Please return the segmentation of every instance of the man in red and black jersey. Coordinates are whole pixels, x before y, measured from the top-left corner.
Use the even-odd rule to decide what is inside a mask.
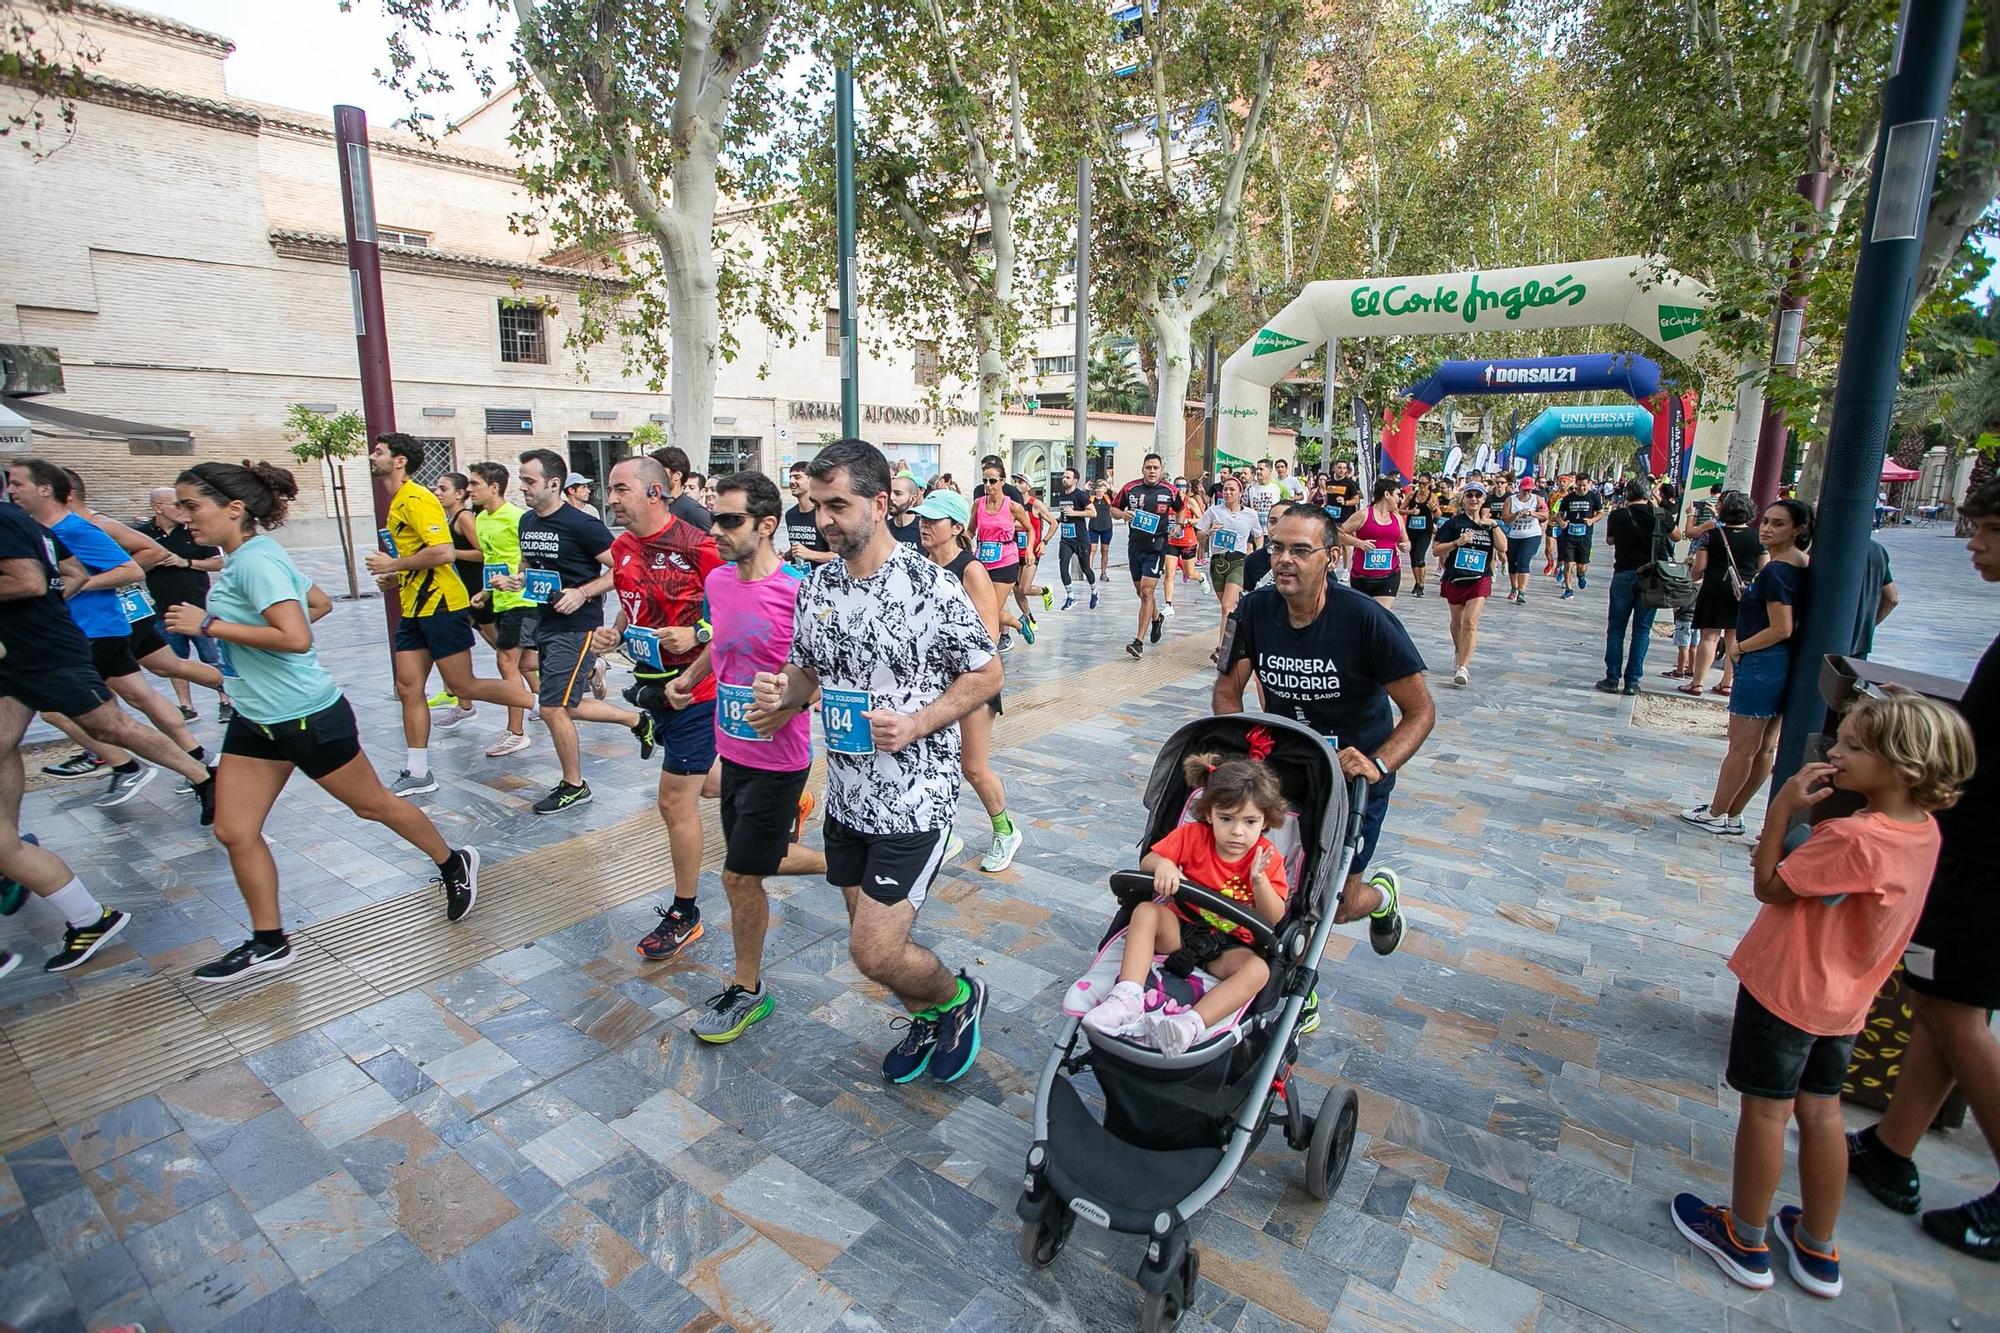
[[[613,541],[609,556],[619,611],[614,623],[598,631],[592,646],[603,652],[623,644],[635,667],[635,683],[627,697],[636,706],[652,714],[663,761],[657,803],[668,832],[675,882],[674,907],[660,910],[661,924],[638,944],[639,953],[654,961],[672,957],[703,933],[695,897],[704,850],[698,803],[703,782],[715,760],[713,678],[705,678],[688,691],[667,688],[700,654],[711,636],[704,614],[704,579],[722,563],[711,535],[673,514],[667,473],[653,457],[636,457],[619,462],[611,472],[606,498],[624,529]]]
[[[1129,523],[1128,565],[1139,599],[1138,633],[1125,651],[1134,658],[1141,657],[1146,639],[1157,645],[1161,636],[1164,620],[1155,609],[1155,591],[1167,559],[1170,521],[1183,504],[1179,491],[1166,481],[1163,461],[1158,454],[1148,454],[1144,459],[1141,478],[1127,483],[1118,493],[1111,512]]]

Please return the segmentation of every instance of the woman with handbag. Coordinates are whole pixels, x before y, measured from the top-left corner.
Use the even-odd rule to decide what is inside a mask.
[[[1743,834],[1742,811],[1771,774],[1782,718],[1782,708],[1791,666],[1791,642],[1797,627],[1796,609],[1805,586],[1809,559],[1801,544],[1810,541],[1812,510],[1798,500],[1776,500],[1764,510],[1757,536],[1769,558],[1747,587],[1739,604],[1735,643],[1729,650],[1735,666],[1734,688],[1730,699],[1729,744],[1711,801],[1681,812],[1682,820],[1721,834]]]
[[[1748,495],[1733,490],[1722,495],[1716,506],[1717,525],[1706,531],[1693,556],[1692,574],[1700,588],[1693,608],[1699,637],[1690,680],[1679,692],[1700,696],[1709,670],[1721,651],[1723,676],[1716,692],[1726,697],[1733,692],[1734,663],[1729,654],[1736,644],[1736,624],[1741,596],[1766,559],[1757,531],[1748,526],[1755,513]]]
[[[1607,534],[1614,548],[1614,573],[1610,589],[1605,661],[1607,674],[1594,687],[1603,693],[1621,693],[1628,695],[1637,695],[1654,620],[1660,607],[1642,595],[1642,575],[1661,561],[1661,552],[1680,536],[1664,513],[1651,503],[1651,489],[1645,480],[1636,478],[1626,484],[1624,505],[1613,512],[1607,524]]]

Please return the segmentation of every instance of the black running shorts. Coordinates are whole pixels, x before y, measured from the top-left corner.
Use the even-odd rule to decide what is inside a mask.
[[[83,651],[84,640],[77,634],[74,652],[54,651],[55,645],[37,644],[33,651],[11,652],[0,662],[0,696],[15,698],[31,711],[57,713],[73,718],[90,713],[115,697]]]
[[[317,713],[273,724],[251,722],[238,711],[227,726],[221,753],[252,759],[291,764],[308,777],[317,781],[339,770],[362,753],[355,716],[344,696]]]
[[[776,874],[790,842],[797,818],[799,800],[806,787],[810,768],[788,772],[763,770],[736,763],[725,757],[721,761],[720,820],[726,844],[724,870],[730,873],[764,878]]]
[[[132,651],[131,641],[127,634],[112,637],[90,639],[91,664],[97,675],[106,681],[139,673],[140,669]]]
[[[135,660],[141,660],[155,652],[169,647],[161,629],[157,616],[149,616],[131,624],[128,641]]]
[[[949,829],[915,834],[873,834],[856,831],[829,815],[823,825],[827,880],[838,888],[858,887],[865,896],[886,906],[906,902],[919,911],[941,864],[949,836]]]

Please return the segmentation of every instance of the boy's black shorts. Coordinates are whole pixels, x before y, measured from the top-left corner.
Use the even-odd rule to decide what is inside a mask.
[[[1842,1091],[1857,1034],[1835,1037],[1820,1036],[1802,1031],[1770,1012],[1745,989],[1739,986],[1725,1074],[1726,1083],[1743,1095],[1776,1101],[1790,1101],[1801,1093],[1836,1098]]]

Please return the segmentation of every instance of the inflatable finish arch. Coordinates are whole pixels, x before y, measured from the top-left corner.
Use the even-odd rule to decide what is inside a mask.
[[[1661,369],[1657,362],[1633,353],[1615,353],[1526,359],[1451,360],[1442,362],[1430,376],[1405,391],[1402,406],[1385,408],[1381,448],[1384,469],[1392,468],[1405,477],[1415,475],[1416,422],[1447,398],[1466,395],[1537,394],[1609,391],[1622,392],[1643,403],[1659,393]]]
[[[1218,448],[1238,456],[1257,457],[1269,419],[1271,386],[1325,345],[1346,337],[1394,336],[1605,325],[1625,326],[1661,349],[1691,362],[1704,344],[1713,293],[1703,285],[1645,257],[1631,256],[1581,262],[1407,277],[1350,279],[1312,283],[1226,360],[1220,375]],[[1696,440],[1695,478],[1723,472],[1734,415],[1734,392],[1707,394]]]
[[[1550,443],[1565,436],[1628,436],[1643,445],[1652,445],[1654,434],[1654,416],[1644,408],[1636,406],[1560,406],[1549,408],[1537,416],[1507,444],[1522,465],[1530,470],[1539,453]]]

